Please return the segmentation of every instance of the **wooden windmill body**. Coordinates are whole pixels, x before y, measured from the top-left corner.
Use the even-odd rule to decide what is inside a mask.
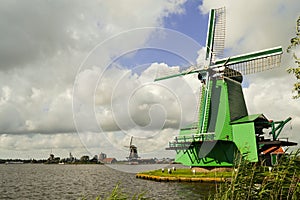
[[[216,60],[217,55],[222,52],[224,48],[225,30],[225,8],[211,10],[209,20],[206,47],[206,60],[209,64],[205,67],[191,70],[155,79],[157,81],[197,73],[199,79],[202,83],[201,98],[199,108],[198,120],[187,127],[181,129],[178,137],[171,141],[167,150],[176,150],[176,161],[188,166],[213,167],[217,167],[232,166],[237,153],[245,156],[246,159],[252,162],[258,162],[261,155],[265,152],[270,154],[283,146],[290,146],[298,144],[284,140],[278,138],[284,126],[291,118],[281,121],[276,121],[269,120],[262,114],[249,115],[245,101],[241,84],[243,79],[242,74],[246,75],[263,71],[279,66],[282,52],[282,48],[278,47],[222,59]],[[271,129],[270,133],[271,139],[265,137],[264,129]],[[272,151],[265,150],[272,148]]]

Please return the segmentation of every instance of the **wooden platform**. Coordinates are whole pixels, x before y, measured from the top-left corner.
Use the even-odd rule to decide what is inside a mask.
[[[161,182],[209,182],[213,183],[220,182],[224,182],[225,180],[229,180],[229,178],[211,177],[187,177],[169,176],[161,176],[149,175],[141,173],[137,173],[139,174],[136,174],[136,178],[137,178],[156,181]]]

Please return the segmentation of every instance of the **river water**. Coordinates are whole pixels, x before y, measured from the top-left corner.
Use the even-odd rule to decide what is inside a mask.
[[[97,196],[103,197],[108,195],[118,183],[123,192],[130,196],[136,193],[146,192],[144,196],[150,199],[207,199],[210,190],[213,191],[214,186],[210,184],[200,183],[157,182],[135,178],[135,174],[113,169],[110,167],[102,165],[55,165],[33,164],[12,164],[6,165],[2,164],[0,167],[0,199],[82,199],[83,197],[87,199],[96,199]]]

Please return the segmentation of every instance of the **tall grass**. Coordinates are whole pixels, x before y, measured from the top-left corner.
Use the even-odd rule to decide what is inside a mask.
[[[255,163],[255,164],[245,161],[241,158],[236,162],[237,164],[233,170],[231,180],[220,184],[216,186],[215,194],[210,197],[210,199],[234,200],[239,199],[247,200],[251,199],[264,199],[279,200],[283,199],[296,200],[300,199],[300,149],[294,153],[284,156],[280,159],[276,165],[271,168],[267,167],[262,164]]]
[[[98,200],[143,200],[150,199],[145,197],[144,196],[146,192],[144,192],[136,193],[131,196],[130,196],[126,193],[124,191],[120,186],[119,182],[113,189],[111,192],[107,193],[104,197],[99,196],[95,199]],[[82,200],[86,200],[89,198],[84,197],[80,199]]]

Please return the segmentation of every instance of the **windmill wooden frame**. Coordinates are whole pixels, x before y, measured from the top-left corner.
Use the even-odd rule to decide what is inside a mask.
[[[200,87],[202,88],[198,120],[187,127],[182,128],[179,134],[169,145],[166,149],[176,151],[176,161],[188,166],[211,167],[216,167],[233,166],[237,153],[243,156],[251,162],[258,162],[261,156],[265,152],[269,152],[267,156],[283,146],[292,146],[298,144],[284,139],[280,139],[279,136],[285,124],[291,120],[291,118],[281,121],[275,121],[269,120],[262,114],[249,115],[246,105],[241,84],[243,79],[242,75],[251,74],[271,69],[280,65],[282,51],[282,47],[277,47],[250,53],[222,59],[216,59],[223,53],[225,36],[225,8],[211,10],[209,19],[206,46],[206,53],[205,58],[209,66],[200,67],[189,71],[158,78],[154,81],[160,81],[171,78],[197,73],[199,78],[202,83]],[[263,129],[270,129],[271,138],[267,138]],[[269,151],[265,151],[271,148],[273,148]]]

